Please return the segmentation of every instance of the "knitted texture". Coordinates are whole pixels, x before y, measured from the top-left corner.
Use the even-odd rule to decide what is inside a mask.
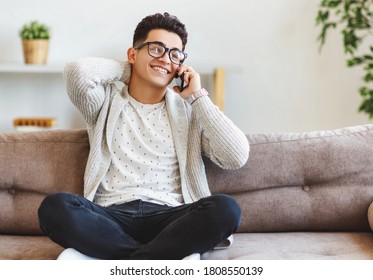
[[[185,203],[189,203],[210,195],[202,155],[209,157],[215,164],[225,169],[236,169],[241,167],[246,163],[249,153],[249,144],[245,136],[212,102],[207,96],[201,97],[191,105],[171,89],[167,89],[165,96],[172,130],[172,134],[179,163],[182,191]],[[113,60],[101,58],[85,58],[66,65],[64,75],[68,94],[71,100],[83,116],[87,124],[90,143],[90,152],[87,163],[84,181],[84,196],[92,200],[97,189],[108,169],[111,159],[111,144],[115,125],[121,111],[128,102],[128,87],[118,88],[115,82],[119,81],[123,82],[129,79],[131,72],[131,65],[127,62],[118,62]]]

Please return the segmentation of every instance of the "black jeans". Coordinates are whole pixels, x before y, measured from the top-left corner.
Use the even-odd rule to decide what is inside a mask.
[[[89,256],[104,259],[180,259],[193,253],[203,253],[213,248],[220,242],[236,231],[240,223],[241,211],[236,201],[228,195],[214,195],[202,199],[194,203],[173,207],[137,200],[119,205],[104,207],[93,203],[79,195],[68,193],[56,193],[45,197],[38,211],[40,227],[53,241],[66,248],[73,248]]]

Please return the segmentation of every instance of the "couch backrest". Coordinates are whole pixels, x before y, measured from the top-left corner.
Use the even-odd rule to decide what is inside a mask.
[[[237,170],[222,170],[208,160],[205,160],[208,179],[212,193],[225,193],[233,195],[238,201],[243,211],[242,223],[239,232],[302,231],[369,230],[367,210],[373,199],[373,124],[336,130],[305,133],[248,135],[251,148],[250,157],[245,166]],[[59,130],[55,131],[0,134],[0,234],[40,234],[37,217],[37,210],[42,199],[49,193],[63,191],[82,193],[84,172],[89,150],[89,144],[86,130]]]
[[[243,217],[240,231],[250,232],[283,231],[361,231],[370,230],[367,218],[367,210],[373,199],[373,125],[364,125],[329,131],[318,131],[306,133],[291,133],[252,135],[248,135],[251,148],[249,160],[243,168],[232,171],[222,170],[207,161],[207,171],[210,187],[214,193],[229,193],[236,197],[243,210]]]
[[[37,210],[41,201],[47,194],[58,191],[64,191],[82,193],[83,183],[83,176],[89,150],[88,136],[85,130],[56,131],[13,133],[0,133],[0,234],[41,234],[37,217]]]

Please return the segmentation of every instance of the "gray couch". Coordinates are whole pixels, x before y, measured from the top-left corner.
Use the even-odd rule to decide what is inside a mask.
[[[232,247],[226,250],[214,250],[203,255],[204,259],[358,259],[373,259],[373,206],[369,207],[373,201],[373,125],[363,125],[330,131],[323,131],[304,133],[260,134],[247,136],[251,146],[250,159],[243,168],[232,171],[222,170],[206,159],[206,169],[211,189],[215,193],[227,193],[236,197],[243,211],[242,222]],[[89,149],[88,137],[85,130],[57,130],[44,132],[0,133],[0,259],[55,259],[63,249],[41,234],[37,219],[37,209],[42,199],[49,193],[63,191],[82,193],[83,176]]]

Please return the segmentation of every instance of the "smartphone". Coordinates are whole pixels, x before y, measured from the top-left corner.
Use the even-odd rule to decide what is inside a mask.
[[[180,92],[183,91],[184,87],[185,89],[184,73],[184,71],[181,75],[180,77],[178,74],[179,73],[176,73],[174,79],[175,77],[175,82],[178,87],[180,88]]]

